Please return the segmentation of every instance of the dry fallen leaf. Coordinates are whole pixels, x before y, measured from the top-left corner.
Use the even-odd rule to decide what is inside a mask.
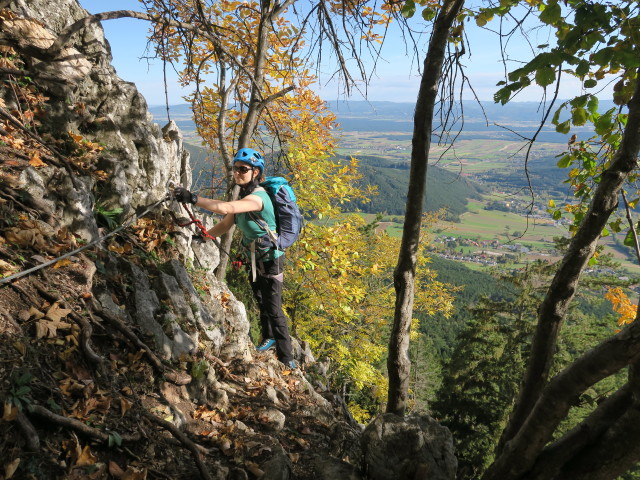
[[[298,437],[297,437],[293,439],[302,447],[306,449],[309,448],[309,444],[305,439]]]
[[[230,307],[229,303],[231,298],[231,295],[229,293],[225,292],[220,295],[220,302],[223,308],[227,309]]]
[[[18,271],[18,269],[16,266],[12,265],[7,262],[3,260],[0,260],[0,274],[3,275],[7,274],[8,275],[12,274]]]
[[[94,172],[94,174],[99,180],[106,181],[109,177],[109,176],[105,171],[101,170],[98,170]]]
[[[121,391],[122,393],[129,396],[132,395],[133,395],[133,391],[130,387],[126,386],[121,389]]]
[[[23,229],[16,227],[12,227],[5,232],[5,237],[9,242],[21,247],[32,247],[39,251],[47,251],[48,245],[43,233],[38,228],[31,228]]]
[[[124,416],[128,410],[132,407],[132,403],[126,399],[122,397],[120,397],[120,402],[121,416]]]
[[[38,152],[34,152],[29,161],[29,163],[32,167],[37,168],[38,168],[46,166],[46,164],[42,161],[39,153]]]
[[[56,269],[58,269],[66,266],[70,264],[72,264],[72,262],[69,258],[65,258],[65,259],[60,260],[54,264],[53,268]]]
[[[70,323],[58,321],[50,321],[43,319],[37,321],[36,326],[36,339],[47,338],[55,338],[57,335],[57,329],[67,329],[72,326]]]
[[[13,421],[17,416],[18,412],[18,408],[14,405],[11,403],[5,400],[3,413],[2,420],[9,421]]]
[[[289,453],[289,457],[292,463],[296,463],[300,460],[300,456],[302,456],[298,453]]]
[[[13,477],[13,475],[16,471],[19,465],[21,460],[20,458],[16,458],[10,462],[6,464],[5,463],[4,469],[5,473],[4,475],[4,479],[7,480]]]
[[[68,132],[69,136],[76,142],[78,143],[82,141],[84,137],[80,135],[74,134],[73,132],[69,131]]]
[[[34,307],[32,307],[28,310],[23,310],[19,312],[18,316],[19,320],[25,322],[31,319],[31,318],[35,318],[37,320],[42,318],[46,315]]]
[[[123,474],[126,473],[122,469],[117,463],[113,461],[109,461],[108,468],[109,474],[117,478],[122,478]]]
[[[59,321],[73,311],[71,309],[67,309],[60,307],[59,303],[55,301],[47,311],[45,316],[46,318],[55,322],[61,322]],[[63,327],[58,327],[61,328]]]
[[[87,444],[82,450],[76,462],[76,466],[85,466],[94,465],[97,459],[91,452],[89,447]]]
[[[69,378],[64,378],[59,382],[59,386],[60,390],[65,396],[76,397],[82,395],[85,389],[85,386],[79,382],[73,379]]]
[[[123,476],[120,478],[123,480],[146,480],[147,476],[147,470],[146,468],[140,471],[136,470],[131,467],[129,467],[126,472],[124,472]]]
[[[245,465],[248,470],[255,476],[259,478],[263,477],[265,472],[259,468],[259,467],[256,463],[252,462],[246,462]]]
[[[21,341],[18,341],[14,342],[14,347],[15,347],[17,351],[21,353],[21,355],[25,355],[27,350],[27,347],[25,343]]]
[[[232,449],[232,441],[227,437],[225,436],[219,439],[219,447],[223,452],[225,455],[229,455],[231,453],[229,453]]]

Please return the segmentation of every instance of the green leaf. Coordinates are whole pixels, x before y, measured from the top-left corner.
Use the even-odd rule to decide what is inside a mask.
[[[31,388],[28,386],[24,385],[15,390],[15,395],[18,396],[23,396],[28,394],[31,392]]]
[[[477,16],[476,17],[476,24],[480,27],[484,27],[488,22],[492,20],[493,16],[493,12],[483,11]]]
[[[558,220],[561,219],[562,215],[560,211],[558,210],[557,210],[553,212],[553,216],[552,214],[554,220]]]
[[[612,231],[616,233],[620,232],[621,230],[621,225],[622,219],[619,218],[614,221],[609,223],[609,226]]]
[[[611,60],[613,56],[613,48],[609,47],[606,47],[592,55],[592,60],[596,65],[604,66],[608,65]]]
[[[518,81],[520,79],[524,76],[526,76],[527,72],[524,68],[519,68],[509,73],[508,73],[507,77],[509,81],[514,82]]]
[[[583,59],[579,62],[577,68],[576,66],[575,72],[577,76],[582,77],[588,73],[589,71],[589,67],[590,65],[588,61]]]
[[[436,15],[436,11],[432,8],[427,7],[422,10],[422,16],[425,21],[430,21],[434,19]]]
[[[540,20],[545,23],[550,25],[558,22],[561,18],[561,6],[557,3],[553,3],[555,4],[550,4],[546,6],[540,15]]]
[[[584,86],[586,88],[593,88],[598,85],[597,84],[598,82],[594,79],[587,79],[586,81],[585,79]]]
[[[405,18],[411,18],[415,14],[416,8],[415,2],[412,0],[407,0],[402,8],[401,13]]]
[[[556,77],[555,69],[551,67],[547,66],[541,68],[536,71],[535,79],[537,84],[543,87],[545,87],[551,84],[555,81]]]
[[[556,126],[556,131],[563,134],[568,134],[570,130],[570,120],[566,120],[566,121],[561,123]]]
[[[121,446],[122,442],[122,437],[116,432],[113,432],[109,433],[108,441],[108,445],[110,448],[114,446]]]
[[[563,109],[564,109],[565,104],[562,104],[556,111],[552,119],[552,124],[557,125],[559,121],[560,114],[561,114]]]
[[[572,114],[572,123],[577,126],[581,126],[585,124],[587,120],[587,112],[584,108],[581,107],[573,109]]]
[[[17,386],[18,385],[25,385],[29,383],[30,383],[33,378],[32,375],[28,372],[24,372],[26,373],[21,374],[16,381]]]
[[[511,91],[509,87],[504,87],[500,89],[494,94],[494,102],[497,103],[504,105],[509,101],[511,95]]]
[[[48,399],[47,402],[47,404],[52,411],[57,412],[61,412],[63,408],[52,399]]]
[[[611,128],[612,118],[611,113],[607,111],[607,113],[598,117],[594,123],[595,130],[596,134],[600,135],[604,135]]]
[[[557,166],[560,168],[566,168],[572,165],[572,159],[571,155],[567,154],[566,154],[557,162]]]
[[[631,247],[635,246],[635,239],[633,230],[629,229],[623,243],[624,243],[625,246],[629,246]]]
[[[574,98],[569,102],[571,106],[576,107],[583,107],[585,106],[590,95],[586,94],[588,95],[582,95]]]
[[[596,114],[598,110],[599,102],[598,98],[596,96],[592,95],[591,95],[589,100],[587,104],[587,108],[590,113],[592,114]]]

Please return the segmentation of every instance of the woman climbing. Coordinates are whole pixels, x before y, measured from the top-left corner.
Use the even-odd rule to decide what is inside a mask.
[[[223,219],[207,232],[216,238],[229,231],[235,223],[243,234],[242,244],[251,256],[252,272],[250,278],[252,290],[259,306],[262,342],[255,348],[259,351],[265,351],[275,346],[278,360],[290,368],[297,368],[292,353],[292,346],[286,317],[282,308],[282,297],[284,252],[277,249],[268,232],[276,232],[276,221],[274,207],[268,193],[259,184],[263,180],[264,160],[260,153],[250,148],[243,148],[238,151],[234,157],[233,171],[235,183],[240,186],[240,199],[229,202],[201,197],[182,187],[175,188],[174,196],[179,202],[190,203],[216,213],[224,215]],[[259,221],[267,222],[268,230],[260,226]]]

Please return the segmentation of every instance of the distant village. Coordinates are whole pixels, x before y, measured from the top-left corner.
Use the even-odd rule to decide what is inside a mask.
[[[432,253],[446,259],[457,261],[471,262],[487,266],[498,266],[496,265],[517,261],[521,255],[531,254],[531,249],[519,243],[503,243],[496,239],[490,241],[478,241],[470,239],[454,237],[445,235],[439,235],[433,242]],[[476,251],[471,251],[464,253],[454,251],[460,249],[464,250],[467,247],[481,249]],[[540,253],[539,256],[546,256],[551,257],[550,253]],[[500,250],[499,253],[492,250]]]
[[[490,241],[484,241],[452,236],[444,234],[440,235],[433,240],[432,254],[450,260],[474,263],[489,267],[522,261],[524,257],[540,259],[547,258],[551,260],[557,259],[560,254],[554,249],[550,249],[544,252],[536,251],[515,241],[520,232],[510,232],[510,238],[504,233],[505,238],[504,242],[497,238]],[[554,220],[543,205],[534,205],[528,217],[539,224],[546,224],[558,227],[563,226],[568,226],[570,220],[566,218]],[[522,200],[508,199],[510,200],[496,200],[484,207],[488,210],[497,210],[507,212],[521,213],[531,206]],[[585,269],[585,275],[602,276],[612,276],[623,282],[631,280],[629,277],[610,267],[596,267]],[[640,294],[640,285],[629,287]]]

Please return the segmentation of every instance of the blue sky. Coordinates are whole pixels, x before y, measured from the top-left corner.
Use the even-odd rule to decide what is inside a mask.
[[[164,104],[164,86],[161,62],[143,58],[149,55],[146,49],[147,22],[133,19],[117,19],[103,22],[105,34],[112,48],[113,64],[119,76],[125,80],[133,82],[151,105]],[[407,57],[405,47],[399,34],[393,32],[388,36],[382,51],[382,57],[377,64],[377,70],[368,87],[368,99],[374,101],[416,102],[420,78],[416,62]],[[481,100],[491,101],[497,82],[502,79],[503,69],[499,54],[499,45],[495,36],[476,28],[469,28],[471,55],[466,57],[463,62],[476,93]],[[137,0],[79,0],[80,4],[91,13],[122,9],[141,10]],[[343,99],[342,92],[336,84],[325,85],[330,68],[322,65],[319,85],[317,90],[324,100]],[[185,92],[180,88],[173,72],[168,71],[169,104],[183,103],[182,96]],[[539,101],[543,90],[531,86],[525,94],[516,98],[521,101]],[[560,98],[567,98],[576,94],[580,87],[576,82],[566,82],[561,89]],[[426,49],[428,39],[425,35],[421,40],[421,49]],[[534,39],[539,44],[550,42],[547,37]],[[350,99],[363,100],[362,96],[356,92]]]

